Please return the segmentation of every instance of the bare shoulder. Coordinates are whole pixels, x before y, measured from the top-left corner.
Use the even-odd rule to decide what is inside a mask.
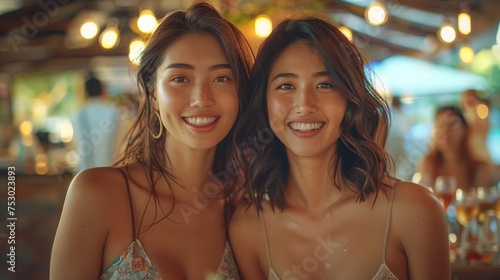
[[[450,279],[450,269],[448,232],[446,218],[443,207],[432,191],[420,185],[409,182],[398,182],[395,184],[391,226],[394,239],[393,239],[406,256],[408,270],[411,279]],[[397,266],[397,262],[393,262],[393,266]]]
[[[393,214],[393,224],[396,231],[402,240],[417,234],[426,235],[422,232],[430,232],[440,229],[446,231],[446,220],[444,210],[441,204],[432,191],[420,185],[409,182],[397,182],[395,185],[393,207],[392,216]]]
[[[440,210],[442,207],[438,199],[431,190],[421,185],[410,182],[403,181],[399,181],[394,184],[395,191],[394,207],[399,208],[399,207],[409,209],[419,209],[424,208],[432,210]]]
[[[126,182],[124,177],[117,167],[100,167],[84,170],[76,175],[71,182],[67,192],[64,204],[64,208],[78,210],[85,208],[85,213],[91,216],[98,214],[101,220],[106,220],[107,216],[111,216],[115,213],[112,209],[117,207],[116,200],[122,201],[126,194],[125,187]]]
[[[91,215],[99,213],[99,217],[103,220],[105,219],[107,213],[111,214],[110,210],[113,206],[115,200],[122,197],[124,193],[125,180],[118,168],[112,167],[102,167],[98,168],[93,168],[85,170],[77,174],[72,180],[67,192],[64,207],[67,208],[77,210],[85,208],[85,212]]]
[[[264,273],[263,264],[259,262],[265,255],[265,245],[264,236],[262,233],[262,227],[259,216],[266,214],[262,212],[258,215],[255,205],[241,204],[235,209],[235,211],[229,225],[229,237],[240,273],[243,279],[264,279],[266,274]]]
[[[94,168],[82,171],[74,177],[68,189],[56,234],[54,240],[51,259],[50,279],[95,279],[99,276],[103,258],[103,254],[110,231],[117,219],[118,209],[122,208],[121,201],[125,201],[125,181],[118,168],[107,167],[103,168]],[[79,262],[75,262],[71,256],[78,252]]]
[[[241,262],[241,256],[258,255],[259,246],[264,241],[260,238],[263,237],[262,233],[262,228],[259,216],[264,214],[262,213],[258,214],[255,206],[247,204],[239,204],[235,210],[228,227],[229,237],[232,246],[238,259],[238,262]]]
[[[118,167],[99,167],[97,168],[92,168],[84,170],[77,174],[73,179],[70,185],[70,190],[81,191],[94,191],[98,192],[102,191],[107,192],[112,190],[117,184],[121,185],[125,185],[125,180],[123,176]]]
[[[244,232],[253,231],[258,230],[260,227],[259,217],[255,206],[247,203],[240,203],[236,208],[231,219],[229,226],[230,233],[232,231],[236,233]]]

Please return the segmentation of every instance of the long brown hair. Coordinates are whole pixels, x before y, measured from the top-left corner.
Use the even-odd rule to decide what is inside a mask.
[[[387,103],[375,90],[365,73],[365,63],[359,51],[335,26],[314,16],[301,19],[288,19],[278,24],[268,38],[264,41],[259,50],[250,76],[251,86],[251,100],[241,122],[236,125],[237,131],[235,142],[240,143],[241,153],[238,157],[245,174],[244,193],[246,198],[256,203],[258,210],[262,209],[263,200],[268,196],[273,210],[275,206],[283,211],[285,204],[285,191],[289,175],[289,165],[285,147],[272,133],[267,115],[266,92],[269,74],[273,65],[281,53],[292,44],[304,41],[317,51],[334,83],[334,87],[347,98],[347,108],[340,129],[340,138],[337,142],[337,154],[332,158],[329,175],[336,186],[345,186],[359,194],[358,201],[364,201],[366,195],[378,191],[388,173],[389,158],[383,149],[387,136],[387,129],[389,120]],[[255,139],[262,140],[257,146],[251,144]],[[341,177],[336,173],[339,169]]]
[[[226,55],[234,75],[239,99],[239,111],[236,121],[240,120],[240,112],[243,112],[242,106],[247,98],[248,78],[253,60],[253,54],[249,45],[242,33],[209,4],[199,3],[192,6],[185,11],[176,11],[166,16],[149,39],[142,53],[138,69],[137,82],[139,88],[138,99],[139,103],[136,118],[128,134],[123,152],[115,164],[116,166],[137,161],[147,169],[148,182],[154,202],[158,205],[158,197],[155,184],[161,177],[176,180],[171,172],[165,169],[164,165],[169,159],[164,146],[166,134],[164,132],[158,140],[151,136],[157,134],[162,124],[155,115],[151,99],[155,91],[157,71],[169,46],[187,34],[194,33],[211,35],[219,42]],[[231,138],[232,130],[217,146],[212,172],[225,184],[226,189],[232,188],[238,177],[229,172],[224,173],[225,169],[229,168],[226,163],[232,147],[227,139]],[[169,186],[171,194],[173,194],[172,186]],[[167,215],[172,211],[175,205],[173,205]],[[160,175],[153,178],[155,172]]]

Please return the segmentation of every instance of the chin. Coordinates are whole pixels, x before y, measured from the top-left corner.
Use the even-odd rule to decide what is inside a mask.
[[[328,151],[321,150],[323,151],[318,151],[318,149],[311,149],[305,148],[307,149],[301,148],[299,149],[288,149],[288,153],[289,152],[299,157],[307,158],[318,157],[322,156],[328,153],[326,152]]]
[[[191,141],[191,143],[189,145],[191,148],[199,150],[207,150],[211,149],[216,148],[218,144],[222,141],[222,139],[218,139],[218,141],[213,139],[203,139],[199,140]]]

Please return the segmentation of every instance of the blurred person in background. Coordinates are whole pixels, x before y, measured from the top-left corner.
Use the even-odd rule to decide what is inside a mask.
[[[490,104],[489,100],[484,92],[472,89],[461,92],[460,99],[460,104],[469,128],[469,148],[471,152],[476,158],[485,162],[494,170],[494,162],[488,149],[487,142],[488,135],[490,131]],[[496,184],[498,179],[493,179],[489,186],[492,186]],[[500,174],[495,174],[491,177],[499,178]],[[497,169],[496,173],[500,172],[500,169]]]
[[[113,164],[120,139],[118,139],[118,133],[119,113],[116,107],[107,101],[106,91],[101,81],[92,75],[85,81],[86,102],[84,106],[72,119],[75,145],[78,156],[78,163],[74,173],[76,174],[86,169],[93,167],[111,166]]]
[[[470,135],[470,128],[462,112],[458,107],[450,106],[443,106],[436,109],[430,145],[427,152],[418,164],[418,170],[422,176],[420,184],[434,188],[437,176],[454,177],[457,187],[465,190],[482,186],[489,186],[491,181],[491,165],[487,162],[476,157],[469,148]]]

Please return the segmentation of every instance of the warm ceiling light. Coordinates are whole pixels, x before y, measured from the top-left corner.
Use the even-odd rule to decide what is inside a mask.
[[[452,43],[456,38],[456,32],[453,26],[449,23],[445,23],[439,28],[438,33],[438,38],[443,42],[448,43]]]
[[[471,30],[471,18],[469,14],[465,12],[461,12],[463,13],[459,13],[458,18],[458,29],[460,33],[466,35],[470,34]]]
[[[118,44],[119,40],[119,33],[118,28],[114,25],[110,25],[110,26],[106,28],[100,36],[99,40],[101,45],[104,49],[110,49],[114,47]]]
[[[467,64],[471,63],[474,59],[475,53],[474,55],[474,51],[470,46],[464,45],[466,46],[462,46],[459,51],[459,56],[462,62]]]
[[[353,40],[353,36],[352,32],[348,27],[344,26],[340,26],[338,29],[352,42]]]
[[[272,32],[272,22],[269,16],[265,15],[259,15],[255,20],[255,34],[259,37],[265,38],[266,37]]]
[[[140,39],[135,39],[130,43],[129,48],[129,54],[128,56],[130,61],[134,64],[138,65],[140,60],[140,56],[145,45],[144,41],[143,41]]]
[[[476,112],[477,114],[480,119],[486,119],[488,117],[489,113],[489,109],[487,105],[485,104],[479,104],[478,106],[477,104]]]
[[[85,22],[81,25],[80,32],[81,36],[86,39],[90,39],[94,38],[97,34],[99,30],[99,28],[95,21],[89,20]]]
[[[151,10],[147,9],[140,11],[140,15],[137,21],[137,25],[140,31],[144,33],[151,33],[156,28],[157,24],[157,20],[154,14]]]
[[[19,126],[19,130],[22,136],[28,136],[32,134],[33,130],[33,126],[31,122],[27,120],[26,120],[22,122],[21,123]]]
[[[382,25],[386,23],[388,19],[388,14],[387,10],[383,4],[378,2],[375,2],[370,5],[367,8],[364,15],[367,22],[372,25],[377,26],[378,26]]]

